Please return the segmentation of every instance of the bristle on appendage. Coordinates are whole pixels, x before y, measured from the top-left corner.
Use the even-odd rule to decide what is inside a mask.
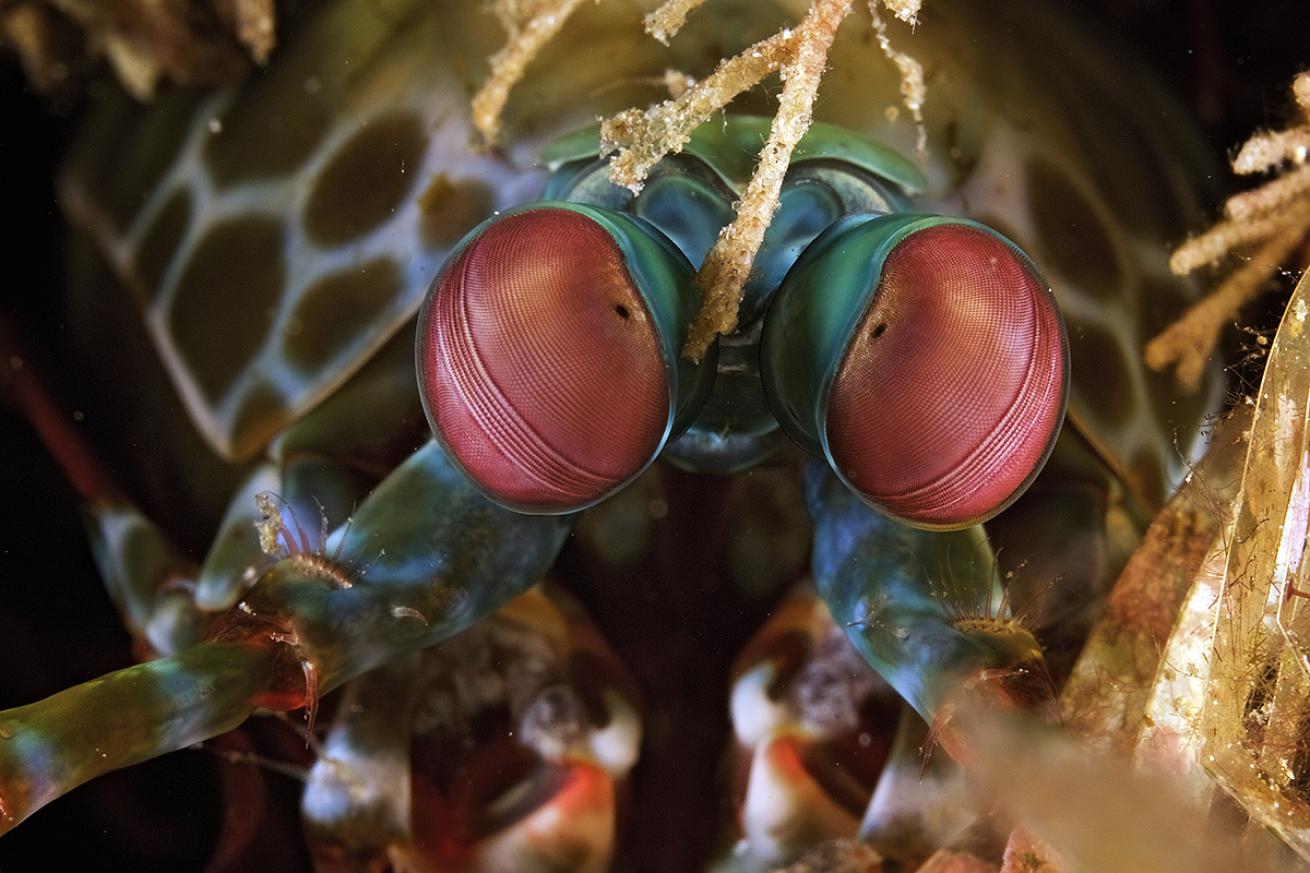
[[[331,554],[327,554],[328,532],[329,525],[325,509],[318,502],[319,516],[318,540],[315,544],[301,525],[293,506],[280,496],[265,490],[254,497],[260,518],[254,523],[258,535],[261,551],[267,556],[288,564],[303,575],[319,579],[338,589],[353,588],[353,577],[367,572],[367,567],[360,569],[355,558],[341,560],[340,547]]]
[[[1297,255],[1310,238],[1310,128],[1310,71],[1299,74],[1293,81],[1292,92],[1302,118],[1284,131],[1256,133],[1245,143],[1232,162],[1233,172],[1244,175],[1284,168],[1281,174],[1258,188],[1232,196],[1225,204],[1225,220],[1180,246],[1171,256],[1170,267],[1176,275],[1185,275],[1251,246],[1258,246],[1243,265],[1231,272],[1211,295],[1197,304],[1146,346],[1145,362],[1156,371],[1172,367],[1181,386],[1190,391],[1197,389],[1224,326],[1235,319],[1240,308],[1256,297],[1280,268],[1305,269],[1308,254]]]
[[[270,642],[285,647],[294,657],[303,678],[303,689],[297,701],[298,705],[289,708],[302,708],[305,713],[305,727],[306,735],[313,735],[317,719],[317,715],[321,697],[318,666],[304,651],[300,637],[289,620],[274,620],[284,630],[267,634]],[[307,739],[306,748],[310,747]]]

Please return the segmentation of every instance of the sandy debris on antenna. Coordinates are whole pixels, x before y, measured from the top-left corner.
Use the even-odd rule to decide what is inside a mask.
[[[739,95],[777,72],[783,83],[770,134],[730,224],[723,229],[700,270],[698,280],[705,296],[683,349],[684,356],[699,361],[717,336],[735,330],[742,293],[763,237],[777,207],[782,182],[795,147],[811,124],[813,106],[837,29],[852,10],[853,0],[813,0],[802,20],[720,62],[714,71],[668,99],[651,107],[626,109],[601,124],[601,154],[611,154],[611,180],[639,192],[649,170],[666,155],[679,153],[689,140],[691,132]],[[473,102],[474,123],[488,142],[493,142],[500,132],[500,115],[511,88],[521,79],[527,66],[582,0],[502,0],[494,7],[510,35],[507,43],[491,60],[491,73]],[[918,123],[920,153],[927,143],[922,120],[924,85],[922,69],[913,58],[892,48],[879,12],[879,4],[905,23],[915,24],[923,0],[868,0],[878,42],[901,76],[903,99]],[[704,0],[666,0],[645,18],[644,27],[654,37],[667,44]]]
[[[490,71],[481,88],[472,100],[472,119],[474,126],[487,144],[495,144],[501,132],[501,117],[510,92],[523,78],[530,63],[560,30],[584,0],[497,0],[491,7],[508,35],[506,44],[489,59]]]
[[[705,0],[667,0],[661,6],[647,15],[644,20],[645,31],[661,42],[667,45],[672,37],[681,29],[689,14],[701,5]]]

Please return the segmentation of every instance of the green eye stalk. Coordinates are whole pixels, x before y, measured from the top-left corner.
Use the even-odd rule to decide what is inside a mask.
[[[1005,615],[1005,603],[994,556],[980,526],[945,532],[916,530],[875,512],[815,461],[807,473],[807,500],[815,525],[813,572],[817,589],[848,638],[870,663],[933,728],[929,740],[940,740],[955,760],[968,762],[967,742],[950,725],[953,711],[966,697],[1056,716],[1055,692],[1038,642],[1024,626]]]

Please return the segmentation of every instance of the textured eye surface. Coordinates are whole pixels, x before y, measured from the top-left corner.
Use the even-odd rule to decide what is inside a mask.
[[[670,413],[669,380],[661,338],[620,246],[612,234],[586,214],[559,208],[535,208],[500,218],[468,243],[438,277],[419,320],[418,371],[421,392],[433,427],[457,461],[491,496],[510,506],[531,511],[565,511],[594,502],[641,470],[658,450],[667,432]]]
[[[846,349],[829,389],[826,429],[828,450],[835,467],[851,487],[888,513],[919,525],[949,527],[981,521],[1005,506],[1022,491],[1048,456],[1063,417],[1067,367],[1063,324],[1047,286],[1023,258],[1002,239],[971,225],[948,223],[917,230],[888,252],[875,292]]]

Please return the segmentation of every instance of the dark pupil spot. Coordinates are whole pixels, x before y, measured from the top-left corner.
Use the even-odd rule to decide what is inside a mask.
[[[614,310],[619,317],[625,320],[629,319],[630,315],[629,309],[624,304],[615,304]]]
[[[881,337],[887,329],[887,324],[884,322],[879,322],[871,333],[874,339]]]

